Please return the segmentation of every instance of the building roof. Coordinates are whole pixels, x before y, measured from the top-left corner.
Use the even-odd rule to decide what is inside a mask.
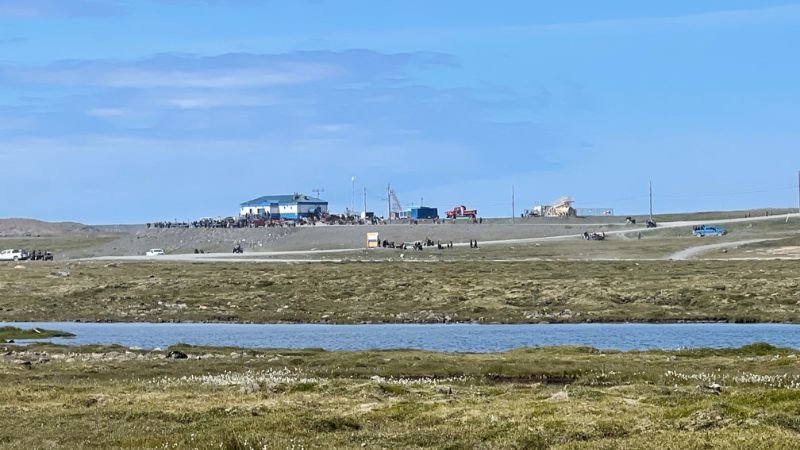
[[[323,204],[327,205],[328,202],[318,198],[308,196],[296,193],[295,194],[283,195],[274,195],[261,197],[245,202],[240,205],[242,207],[247,207],[268,206],[274,203],[283,204],[306,203],[319,204]]]

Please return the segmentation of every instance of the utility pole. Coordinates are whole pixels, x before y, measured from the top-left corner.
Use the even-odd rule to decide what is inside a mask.
[[[515,224],[515,215],[516,217],[515,210],[515,189],[513,183],[512,185],[512,224]]]
[[[355,210],[355,183],[356,177],[352,175],[351,179],[352,187],[351,208],[351,214],[354,214]]]
[[[800,171],[798,171],[798,212],[800,212]]]
[[[388,208],[387,221],[391,223],[391,187],[389,183],[387,186],[387,198]]]
[[[363,189],[363,194],[364,210],[363,208],[364,213],[364,217],[366,218],[367,206],[367,191],[365,186]]]
[[[652,222],[653,218],[653,198],[652,181],[650,181],[649,188],[649,205],[650,219]]]

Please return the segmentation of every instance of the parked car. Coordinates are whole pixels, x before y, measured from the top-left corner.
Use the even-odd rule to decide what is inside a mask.
[[[703,225],[693,227],[693,235],[697,237],[714,236],[722,236],[727,234],[727,232],[724,228],[715,226]]]
[[[13,261],[24,260],[28,258],[27,253],[23,250],[11,249],[0,251],[0,261]]]
[[[165,251],[162,249],[149,249],[145,254],[145,255],[150,257],[154,256],[158,256],[165,255]]]

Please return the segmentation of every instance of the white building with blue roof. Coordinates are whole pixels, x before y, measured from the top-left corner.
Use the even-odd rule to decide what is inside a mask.
[[[240,205],[240,216],[256,216],[274,219],[296,219],[301,217],[318,216],[328,212],[328,202],[318,198],[308,196],[296,193],[288,195],[281,195],[265,196],[245,202]]]

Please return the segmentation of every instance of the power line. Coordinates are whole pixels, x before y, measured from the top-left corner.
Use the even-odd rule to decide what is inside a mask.
[[[351,181],[352,187],[351,185],[352,190],[351,195],[351,212],[352,214],[355,210],[355,184],[356,178],[357,177],[353,176],[351,177]]]
[[[580,203],[583,205],[591,206],[594,205],[603,205],[607,206],[610,204],[614,204],[624,202],[640,200],[649,197],[646,193],[641,195],[631,196],[632,197],[619,198],[612,200],[592,200]]]
[[[798,186],[774,188],[748,191],[729,192],[721,192],[702,194],[683,192],[675,192],[663,194],[659,194],[659,198],[679,199],[682,198],[699,198],[722,197],[730,197],[746,195],[794,191]],[[580,203],[586,207],[603,204],[607,206],[622,202],[637,200],[647,198],[649,194],[644,194],[623,198],[618,198],[614,200],[593,200]]]
[[[797,185],[782,185],[779,187],[771,187],[759,189],[736,191],[724,191],[700,193],[691,190],[683,191],[676,191],[664,193],[659,193],[659,199],[674,199],[691,198],[696,199],[733,197],[760,194],[769,194],[779,192],[797,192],[798,198],[798,209],[800,209],[800,171],[798,171],[798,176]],[[598,207],[607,208],[623,203],[640,201],[646,198],[648,199],[650,214],[654,214],[654,194],[652,188],[652,181],[649,181],[648,192],[640,194],[606,200],[598,199],[594,199],[587,201],[580,201],[581,207],[586,208]],[[507,207],[508,203],[482,203],[477,207],[482,208],[496,208]],[[512,215],[515,216],[516,212],[516,194],[515,185],[512,185]],[[391,188],[387,186],[387,196],[390,198]],[[376,199],[387,201],[386,197],[375,197]],[[391,201],[388,208],[391,212]]]
[[[780,192],[787,192],[792,191],[796,188],[794,186],[790,188],[766,189],[749,191],[729,192],[708,193],[708,194],[685,193],[667,194],[661,195],[661,197],[668,198],[701,198],[724,197],[731,197],[756,194],[760,194]]]

